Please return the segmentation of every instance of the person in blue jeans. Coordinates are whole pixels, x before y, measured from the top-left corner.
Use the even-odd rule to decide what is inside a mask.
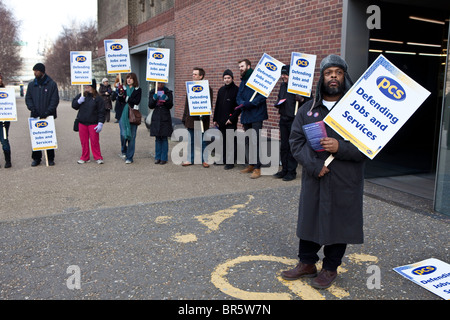
[[[119,122],[121,137],[121,145],[122,157],[125,158],[125,163],[129,164],[133,163],[133,159],[135,151],[135,144],[137,129],[138,125],[130,124],[129,119],[128,112],[129,114],[129,108],[139,107],[139,104],[141,100],[142,92],[141,88],[139,88],[139,83],[137,77],[135,73],[128,73],[126,80],[126,86],[124,86],[124,90],[119,92],[118,100],[127,104],[125,106],[123,109],[122,115]]]
[[[165,165],[168,161],[168,156],[169,146],[168,139],[173,133],[172,119],[170,111],[173,106],[173,92],[167,88],[164,83],[160,82],[158,84],[158,88],[151,90],[149,94],[149,108],[153,110],[150,127],[150,136],[155,136],[155,164]]]
[[[207,145],[207,142],[203,140],[204,134],[209,128],[210,124],[210,115],[204,116],[191,116],[189,110],[188,99],[186,95],[185,103],[185,107],[183,115],[182,122],[189,132],[190,138],[189,146],[190,160],[182,163],[182,166],[186,167],[194,164],[195,152],[195,146],[194,142],[196,134],[201,135],[202,145],[201,153],[202,161],[202,166],[205,168],[209,168],[208,159],[204,156],[204,151]],[[204,80],[205,75],[205,71],[203,68],[195,67],[192,73],[192,81],[199,81]],[[211,105],[213,105],[213,92],[211,87],[209,87],[210,95]],[[203,124],[203,132],[200,131],[201,125],[201,121]]]

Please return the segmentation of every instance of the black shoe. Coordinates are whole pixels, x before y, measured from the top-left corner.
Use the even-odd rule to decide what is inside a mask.
[[[296,179],[296,175],[292,174],[286,174],[283,178],[282,180],[285,181],[291,181],[295,179]]]
[[[11,162],[6,162],[4,168],[11,168],[12,166]]]
[[[160,161],[160,165],[164,165],[167,164],[167,161]]]
[[[31,165],[32,167],[36,167],[36,166],[40,165],[41,161],[39,160],[33,160]]]
[[[234,168],[234,165],[232,164],[226,164],[224,168],[224,170],[229,170]]]
[[[49,166],[54,166],[55,164],[56,163],[52,160],[49,160],[48,163]]]
[[[156,159],[155,164],[160,164],[161,162],[161,160],[157,160]]]
[[[284,177],[284,175],[285,177],[287,173],[282,171],[280,171],[273,175],[274,177],[279,179]]]

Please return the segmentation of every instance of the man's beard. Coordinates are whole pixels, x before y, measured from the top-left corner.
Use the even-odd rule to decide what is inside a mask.
[[[329,84],[331,81],[326,84],[324,82],[322,85],[322,91],[325,95],[333,97],[343,95],[345,90],[345,84],[343,83],[338,82],[340,81],[334,80],[339,83],[338,87],[330,87]]]

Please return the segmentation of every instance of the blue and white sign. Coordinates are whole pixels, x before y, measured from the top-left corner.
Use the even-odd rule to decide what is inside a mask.
[[[105,56],[106,57],[107,71],[108,75],[109,74],[131,73],[131,66],[128,41],[127,39],[119,39],[117,40],[104,40]]]
[[[168,83],[169,81],[170,52],[170,49],[156,48],[148,48],[147,57],[147,81],[156,82],[161,82]]]
[[[288,86],[288,92],[291,93],[296,94],[307,97],[311,97],[312,88],[314,79],[314,75],[316,64],[317,56],[308,54],[300,53],[293,52],[291,59],[289,79]]]
[[[71,76],[71,81],[72,85],[92,85],[92,52],[88,51],[71,51],[70,54]]]
[[[390,62],[381,54],[369,68],[331,111],[323,121],[327,124],[345,139],[350,141],[363,153],[371,159],[375,157],[430,95],[428,91],[413,80]]]
[[[45,119],[33,118],[29,118],[29,127],[32,146],[32,151],[39,151],[53,149],[58,149],[56,134],[54,118],[53,116],[50,116]]]
[[[450,265],[437,259],[432,258],[420,262],[399,267],[392,269],[401,275],[446,300],[450,300]]]
[[[211,111],[212,109],[210,93],[209,86],[209,80],[203,80],[201,81],[194,81],[186,82],[187,95],[190,114],[192,116],[196,116],[211,115]]]
[[[17,121],[17,112],[15,92],[14,88],[0,88],[0,121],[5,122],[3,121],[8,121],[12,122]]]
[[[281,76],[281,70],[284,65],[285,64],[281,62],[264,53],[262,57],[246,84],[249,87],[267,98],[270,94],[274,88],[278,81]]]

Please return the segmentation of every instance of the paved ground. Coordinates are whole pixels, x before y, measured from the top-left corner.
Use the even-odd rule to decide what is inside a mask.
[[[179,299],[202,300],[265,299],[368,300],[408,300],[413,299],[436,300],[440,298],[396,274],[392,268],[433,257],[449,262],[449,219],[431,211],[431,202],[367,183],[365,200],[365,245],[349,246],[336,284],[326,291],[315,291],[304,280],[288,283],[279,279],[279,272],[295,264],[298,241],[295,235],[300,180],[285,182],[268,177],[252,180],[235,170],[225,171],[220,165],[205,169],[200,166],[182,167],[171,164],[160,166],[153,163],[154,142],[143,125],[138,130],[135,163],[127,166],[118,156],[120,148],[118,124],[107,123],[101,135],[101,143],[105,164],[77,165],[80,152],[78,136],[71,130],[75,113],[67,102],[61,103],[57,122],[58,148],[56,156],[56,166],[31,168],[31,146],[25,119],[27,115],[23,101],[19,99],[20,121],[12,125],[10,135],[13,152],[13,169],[0,169],[3,190],[2,205],[0,209],[0,299],[10,300],[15,299],[149,299],[154,300]],[[381,273],[381,288],[368,289],[368,266],[377,266]],[[70,290],[73,281],[79,273],[80,289]]]

